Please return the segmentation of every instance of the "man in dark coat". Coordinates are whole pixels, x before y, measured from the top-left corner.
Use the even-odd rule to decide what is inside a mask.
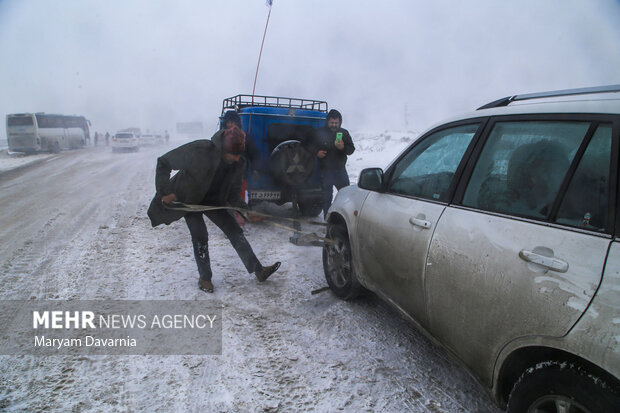
[[[156,172],[156,194],[149,207],[148,214],[153,227],[162,224],[169,224],[184,217],[190,232],[199,274],[199,287],[204,291],[213,292],[212,275],[208,250],[208,231],[202,216],[203,213],[224,232],[237,252],[249,273],[254,273],[260,282],[264,281],[279,268],[280,262],[264,268],[255,255],[242,230],[228,211],[223,209],[201,212],[189,212],[166,209],[164,204],[178,201],[188,204],[197,204],[213,206],[229,206],[247,208],[247,205],[241,197],[242,180],[246,170],[245,161],[241,155],[245,148],[245,135],[237,126],[226,129],[218,131],[211,140],[197,140],[174,149],[158,158]],[[178,170],[177,174],[170,180],[171,170]]]
[[[311,143],[307,148],[318,157],[321,175],[323,215],[325,217],[332,202],[334,185],[338,190],[351,184],[346,169],[347,156],[352,154],[355,149],[352,139],[349,133],[346,129],[341,128],[342,120],[342,116],[339,111],[333,109],[329,111],[326,120],[326,126],[317,129]]]

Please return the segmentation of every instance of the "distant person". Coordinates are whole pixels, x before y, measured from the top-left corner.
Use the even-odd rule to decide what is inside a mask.
[[[188,212],[166,209],[164,204],[179,201],[184,203],[214,206],[230,206],[249,208],[240,195],[242,181],[246,170],[245,159],[241,156],[245,149],[245,135],[237,126],[226,129],[219,131],[220,139],[193,141],[170,151],[157,159],[156,172],[156,194],[149,207],[148,214],[153,227],[163,224],[169,224],[184,217],[190,232],[199,275],[199,289],[208,292],[214,292],[208,247],[208,233],[202,214],[206,215],[210,220],[222,230],[229,240],[249,273],[254,273],[259,282],[263,282],[280,267],[280,261],[264,268],[255,255],[242,230],[229,212],[223,209],[200,212]],[[172,170],[180,171],[171,179],[170,174]]]
[[[107,146],[109,145],[109,141],[110,135],[106,130],[105,139],[105,145]]]
[[[169,134],[167,130],[165,130],[165,143],[168,144],[169,142],[169,138],[170,138]]]
[[[96,147],[98,145],[99,133],[97,132],[95,132],[94,137],[94,146]]]
[[[325,218],[328,210],[332,203],[334,186],[339,190],[343,187],[350,185],[350,181],[346,169],[347,156],[352,154],[355,149],[352,139],[349,133],[346,129],[341,128],[342,120],[342,116],[339,111],[333,109],[329,111],[326,120],[326,126],[317,129],[311,142],[307,147],[313,153],[318,157],[321,177],[323,217]]]

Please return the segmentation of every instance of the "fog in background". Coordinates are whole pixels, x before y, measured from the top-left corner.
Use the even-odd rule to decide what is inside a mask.
[[[423,1],[419,0],[346,1],[322,0],[274,0],[255,93],[325,100],[344,114],[344,127],[355,130],[409,129],[419,131],[447,116],[472,110],[487,102],[510,94],[620,83],[620,2],[616,0]],[[92,130],[111,131],[131,126],[174,131],[175,122],[202,121],[208,134],[215,129],[223,98],[251,91],[268,10],[264,0],[97,1],[83,0],[44,1],[0,0],[0,114],[37,111],[84,115],[92,121]],[[6,136],[2,126],[0,136]]]

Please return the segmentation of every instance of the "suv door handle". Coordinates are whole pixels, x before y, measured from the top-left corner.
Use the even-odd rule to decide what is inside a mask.
[[[428,221],[423,219],[411,217],[409,220],[410,224],[420,227],[425,228],[423,229],[428,229],[431,227],[431,223]]]
[[[567,272],[569,266],[567,262],[557,258],[543,255],[537,253],[532,251],[524,250],[524,249],[519,252],[519,257],[528,262],[540,265],[554,271],[563,273]]]

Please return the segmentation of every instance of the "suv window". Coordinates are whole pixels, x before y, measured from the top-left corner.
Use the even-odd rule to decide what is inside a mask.
[[[455,172],[465,152],[478,128],[479,124],[473,124],[441,130],[432,134],[416,145],[395,165],[393,174],[388,186],[388,192],[441,201],[447,201],[449,187]]]
[[[601,125],[597,129],[585,152],[571,181],[558,212],[556,222],[562,224],[594,230],[604,230],[607,223],[608,213],[609,188],[611,153],[611,145],[612,129],[610,125]]]
[[[590,125],[589,122],[540,121],[512,121],[508,122],[496,122],[485,144],[464,194],[463,205],[491,211],[539,219],[545,218],[551,213],[551,208],[570,165]]]

